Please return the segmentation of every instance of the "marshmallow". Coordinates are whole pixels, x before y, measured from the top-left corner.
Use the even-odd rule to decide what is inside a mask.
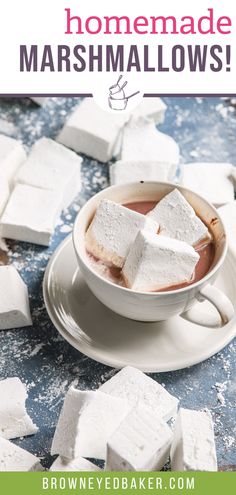
[[[166,163],[162,163],[151,161],[118,161],[111,166],[109,172],[111,185],[124,184],[124,183],[140,181],[173,181],[175,177],[176,171],[176,166],[172,164]]]
[[[171,450],[171,469],[174,471],[217,471],[217,462],[212,419],[209,411],[205,412],[190,410],[180,408],[175,426],[174,438]]]
[[[15,139],[8,137],[4,135],[0,135],[0,181],[5,178],[8,182],[10,187],[12,186],[13,179],[20,165],[24,162],[26,158],[26,154],[24,149],[21,143]]]
[[[140,118],[136,120],[132,119],[128,125],[124,128],[121,155],[121,161],[150,161],[168,163],[175,165],[179,164],[179,148],[174,139],[156,129],[154,122],[143,118]]]
[[[1,399],[0,404],[0,436],[6,439],[11,439],[31,435],[37,432],[38,430],[37,426],[33,423],[26,410],[25,403],[27,396],[26,388],[19,378],[13,377],[15,378],[10,378],[0,381],[0,395]]]
[[[76,472],[76,471],[80,472],[91,471],[91,472],[96,471],[101,471],[101,469],[97,466],[88,460],[81,457],[72,460],[68,460],[59,456],[53,463],[50,468],[50,471],[55,471],[59,472],[64,471]]]
[[[231,177],[233,169],[232,165],[228,163],[191,163],[182,165],[182,169],[181,184],[199,194],[208,201],[216,206],[220,206],[234,200],[234,185]]]
[[[166,105],[160,98],[154,97],[144,97],[141,103],[132,111],[132,115],[134,118],[141,117],[145,117],[154,120],[155,124],[159,124],[163,123],[167,106]]]
[[[30,99],[36,103],[40,106],[42,106],[44,103],[46,99],[46,97],[31,97]]]
[[[127,286],[133,290],[138,291],[155,291],[160,290],[190,281],[194,272],[195,267],[200,258],[197,252],[190,246],[184,242],[151,233],[144,230],[139,232],[129,252],[123,267],[123,277]]]
[[[130,406],[131,407],[136,409],[143,406],[149,409],[150,413],[155,411],[155,417],[167,421],[177,413],[178,399],[170,394],[157,382],[139,370],[130,366],[127,366],[120,371],[109,380],[99,387],[99,391],[112,396],[127,400]]]
[[[233,181],[235,187],[236,179],[236,166],[232,166],[230,176]]]
[[[236,244],[236,200],[234,201],[229,203],[221,207],[220,207],[218,211],[224,223],[228,239],[231,245],[231,246],[235,248]]]
[[[155,207],[155,208],[148,213],[148,216],[160,224],[160,234],[172,238],[185,242],[193,246],[204,240],[209,241],[211,238],[207,228],[197,215],[191,205],[186,200],[182,194],[175,188],[171,193],[167,194]]]
[[[118,267],[122,267],[131,245],[135,238],[139,230],[144,228],[155,233],[158,231],[158,224],[151,219],[141,214],[131,210],[121,205],[108,200],[102,200],[97,209],[94,217],[86,233],[86,246],[88,251],[96,257],[108,263],[110,263]]]
[[[124,128],[122,128],[116,141],[113,152],[113,158],[116,158],[114,159],[119,160],[120,158],[122,144],[123,140],[123,136]]]
[[[70,204],[81,188],[81,182],[80,171],[82,159],[78,155],[52,140],[47,138],[42,138],[35,143],[27,160],[19,170],[15,178],[15,183],[19,183],[59,192],[63,195],[63,207],[65,208]]]
[[[126,416],[130,409],[127,401],[117,398],[111,397],[98,391],[81,391],[71,387],[66,396],[53,439],[51,451],[52,454],[58,454],[69,459],[74,459],[80,456],[101,459],[105,459],[106,455],[106,444],[108,439],[119,425],[123,418]]]
[[[17,184],[11,195],[0,221],[0,236],[7,238],[48,246],[63,205],[63,199],[60,193],[52,191],[21,184]]]
[[[85,98],[71,116],[57,137],[57,141],[71,148],[75,151],[83,153],[105,163],[112,158],[116,142],[123,127],[128,118],[128,114],[116,114],[107,112],[103,110],[96,104],[92,98]]]
[[[4,134],[4,135],[12,137],[16,135],[17,134],[17,130],[14,124],[6,119],[5,121],[5,118],[0,118],[0,134]]]
[[[6,179],[0,177],[0,216],[4,210],[5,207],[9,197],[10,193],[8,182]]]
[[[32,325],[32,322],[30,312],[27,286],[25,284],[16,269],[12,266],[0,266],[0,330],[4,330],[28,326]]]
[[[5,439],[0,437],[0,472],[13,471],[41,471],[42,467],[37,457],[25,450],[17,446],[13,443]]]
[[[156,418],[155,410],[151,412],[148,408],[143,407],[139,407],[133,409],[120,424],[118,428],[109,439],[107,446],[106,470],[111,471],[156,471],[162,469],[168,458],[173,435],[171,430],[165,422]]]

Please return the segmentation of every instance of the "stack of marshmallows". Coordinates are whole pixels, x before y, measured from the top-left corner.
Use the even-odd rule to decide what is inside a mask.
[[[202,243],[211,241],[211,236],[206,226],[196,214],[194,210],[178,190],[174,189],[171,193],[167,194],[147,215],[143,215],[124,206],[105,199],[100,202],[93,219],[86,233],[86,250],[95,257],[109,265],[122,269],[122,274],[126,287],[136,291],[150,291],[161,290],[191,281],[194,275],[195,268],[199,260],[199,253],[193,248]]]
[[[181,163],[181,157],[178,143],[171,136],[159,131],[158,126],[165,120],[166,104],[159,98],[145,97],[139,105],[131,112],[125,112],[110,113],[103,110],[97,105],[92,98],[85,98],[74,110],[57,137],[57,141],[77,152],[83,153],[102,162],[112,161],[109,166],[110,185],[115,185],[140,181],[176,181],[196,192],[201,191],[201,195],[216,206],[221,206],[233,200],[236,181],[235,167],[231,163],[213,162],[207,162]],[[190,153],[195,157],[199,156],[196,148]]]
[[[93,458],[105,460],[105,471],[157,471],[162,469],[170,455],[171,461],[171,470],[182,471],[217,471],[217,465],[213,426],[210,411],[194,411],[180,408],[177,414],[179,400],[169,393],[158,383],[137,369],[128,366],[124,368],[95,391],[82,391],[71,387],[66,395],[52,443],[51,453],[59,455],[51,467],[51,471],[100,471],[98,467],[86,458]],[[171,419],[172,427],[167,423]]]
[[[20,141],[0,134],[0,238],[6,238],[48,246],[61,213],[69,206],[81,189],[81,168],[82,158],[62,145],[48,138],[41,138],[33,146],[28,157]],[[0,267],[0,330],[28,326],[32,325],[27,287],[15,267],[9,265]],[[6,248],[5,244],[1,241],[1,247]]]
[[[43,137],[34,144],[28,156],[20,142],[7,136],[0,135],[0,237],[6,238],[48,246],[61,213],[69,206],[81,189],[81,176],[80,172],[82,160],[77,154],[51,139]]]
[[[71,386],[66,395],[52,443],[51,453],[58,456],[51,466],[50,471],[100,471],[99,467],[92,463],[89,458],[105,460],[105,471],[159,471],[171,457],[171,470],[188,471],[217,471],[217,464],[213,425],[209,411],[197,411],[178,408],[179,401],[154,380],[135,368],[128,366],[117,373],[95,391],[81,391]],[[14,444],[9,440],[37,433],[38,429],[26,411],[25,402],[27,398],[26,388],[18,378],[8,378],[0,382],[0,471],[28,471],[43,470],[40,460],[31,453]]]

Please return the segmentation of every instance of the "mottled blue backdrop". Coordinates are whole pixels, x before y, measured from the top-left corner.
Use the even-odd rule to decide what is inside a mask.
[[[82,169],[83,179],[83,189],[78,198],[64,216],[57,228],[51,245],[48,249],[29,244],[8,242],[8,253],[1,253],[1,263],[14,263],[28,286],[34,327],[0,332],[0,379],[11,376],[18,376],[27,384],[29,395],[27,406],[31,416],[39,427],[39,432],[34,436],[17,440],[16,443],[42,458],[45,466],[50,466],[51,460],[49,453],[54,430],[66,391],[72,382],[82,389],[95,389],[113,374],[113,370],[90,359],[75,350],[61,338],[51,322],[45,310],[42,293],[42,282],[45,268],[52,253],[69,232],[79,208],[89,197],[108,185],[108,166],[85,157]],[[218,458],[220,469],[236,469],[236,417],[235,413],[236,397],[236,342],[234,341],[221,352],[203,363],[181,371],[150,375],[155,379],[164,384],[168,390],[179,398],[183,406],[191,408],[210,408],[214,418]],[[180,145],[182,161],[230,161],[236,165],[236,120],[235,101],[229,101],[217,98],[185,98],[165,98],[168,107],[164,124],[159,128],[175,138]],[[48,98],[43,107],[39,107],[28,99],[2,99],[0,101],[0,132],[20,138],[28,149],[41,136],[55,137],[62,126],[67,116],[78,102],[79,98]]]

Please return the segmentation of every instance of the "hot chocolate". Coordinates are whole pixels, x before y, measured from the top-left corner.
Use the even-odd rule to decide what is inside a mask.
[[[161,292],[179,289],[190,285],[202,279],[209,271],[213,262],[215,254],[215,249],[214,240],[199,243],[195,248],[200,257],[194,271],[192,279],[188,282],[169,287],[161,290]],[[121,269],[113,266],[109,266],[103,261],[96,258],[88,252],[89,261],[92,267],[101,276],[114,283],[121,286],[126,287],[122,274]],[[139,202],[127,203],[122,205],[131,210],[145,215],[155,208],[157,202],[153,201],[143,201]]]

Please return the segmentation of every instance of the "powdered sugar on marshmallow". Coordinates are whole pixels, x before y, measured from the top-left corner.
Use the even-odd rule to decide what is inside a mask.
[[[4,178],[0,177],[0,216],[2,213],[7,203],[10,193],[8,181]]]
[[[19,447],[10,441],[0,437],[0,471],[10,472],[19,471],[25,472],[28,471],[42,471],[43,469],[39,461],[39,459],[32,454],[25,450]]]
[[[127,366],[117,373],[100,387],[99,391],[109,395],[127,400],[129,404],[132,408],[146,407],[151,412],[155,411],[156,418],[159,418],[167,421],[177,413],[178,399],[169,393],[157,382],[139,370],[131,366]]]
[[[24,149],[20,141],[4,135],[0,135],[0,182],[4,178],[6,179],[10,187],[12,186],[13,180],[16,173],[21,164],[26,160],[26,154]]]
[[[40,106],[42,106],[46,100],[48,98],[44,97],[31,97],[30,99],[36,103]]]
[[[141,161],[156,161],[164,163],[169,163],[175,165],[179,164],[179,148],[177,143],[169,136],[157,130],[153,121],[143,118],[136,119],[138,120],[133,119],[128,123],[124,129],[121,153],[121,160],[126,161],[134,160]]]
[[[172,238],[185,242],[193,246],[204,240],[210,240],[210,235],[208,229],[196,214],[194,210],[181,193],[176,189],[165,196],[147,215],[148,216],[159,223],[160,227],[160,234]]]
[[[75,110],[57,137],[57,141],[78,152],[81,152],[98,160],[104,162],[106,162],[112,158],[115,146],[124,125],[128,118],[128,114],[116,114],[110,113],[103,110],[94,102],[93,98],[85,98]]]
[[[172,439],[173,435],[171,430],[165,422],[156,418],[155,411],[151,412],[148,408],[143,407],[139,407],[132,410],[121,423],[118,428],[108,441],[107,449],[106,470],[111,471],[157,471],[163,468],[168,459]]]
[[[11,195],[0,221],[0,235],[3,237],[48,246],[50,242],[57,221],[61,212],[63,205],[63,198],[61,193],[21,184],[17,184]]]
[[[17,271],[12,265],[8,265],[6,266],[0,266],[0,330],[4,330],[28,326],[32,325],[29,303],[28,290],[26,285]]]
[[[236,244],[236,200],[235,200],[219,208],[218,211],[224,223],[229,241],[231,247],[235,248]]]
[[[102,200],[97,209],[94,217],[86,233],[86,246],[88,251],[96,257],[106,262],[118,267],[122,267],[131,245],[140,229],[147,229],[154,233],[158,232],[158,224],[153,220],[139,213],[133,211],[121,205],[108,200]]]
[[[213,163],[191,163],[182,165],[182,177],[181,184],[197,193],[198,193],[208,201],[216,206],[220,206],[234,200],[234,184],[231,177],[234,170],[234,167],[229,163]]]
[[[132,116],[135,118],[140,117],[144,117],[155,120],[154,121],[156,125],[157,124],[163,123],[167,106],[166,105],[161,98],[153,97],[144,97],[141,103],[132,111]]]
[[[139,181],[173,181],[175,177],[176,171],[176,165],[167,163],[163,163],[155,161],[122,161],[120,160],[111,165],[109,173],[110,173],[110,179],[111,185],[123,184],[125,183]]]
[[[19,183],[40,188],[60,192],[63,197],[63,206],[65,209],[79,192],[81,187],[80,167],[81,169],[82,158],[75,154],[73,151],[69,150],[62,145],[48,138],[42,138],[33,145],[29,157],[19,170],[15,178],[15,183]]]
[[[0,436],[6,439],[12,439],[29,435],[35,434],[38,430],[37,426],[33,423],[26,410],[25,403],[27,396],[26,388],[19,378],[16,377],[10,378],[0,381]]]
[[[123,276],[128,287],[136,291],[153,291],[165,289],[169,287],[181,284],[190,281],[193,275],[195,267],[200,258],[197,252],[191,246],[184,242],[169,238],[162,235],[156,235],[150,232],[144,230],[139,232],[129,252],[123,267]]]
[[[83,458],[84,457],[78,457],[72,460],[68,460],[59,456],[58,457],[53,463],[50,468],[50,471],[59,472],[69,471],[71,472],[75,471],[80,472],[92,471],[90,472],[97,471],[101,471],[101,469],[97,466],[88,460]]]
[[[99,391],[81,391],[71,387],[67,393],[54,436],[51,451],[52,454],[58,454],[69,459],[74,459],[80,456],[92,458],[105,459],[106,455],[106,444],[108,439],[119,425],[122,420],[130,410],[128,402],[122,399],[115,397],[111,397]]]
[[[217,471],[217,463],[215,446],[213,425],[211,415],[209,411],[196,411],[180,408],[175,426],[174,438],[171,450],[171,468],[175,471]]]

